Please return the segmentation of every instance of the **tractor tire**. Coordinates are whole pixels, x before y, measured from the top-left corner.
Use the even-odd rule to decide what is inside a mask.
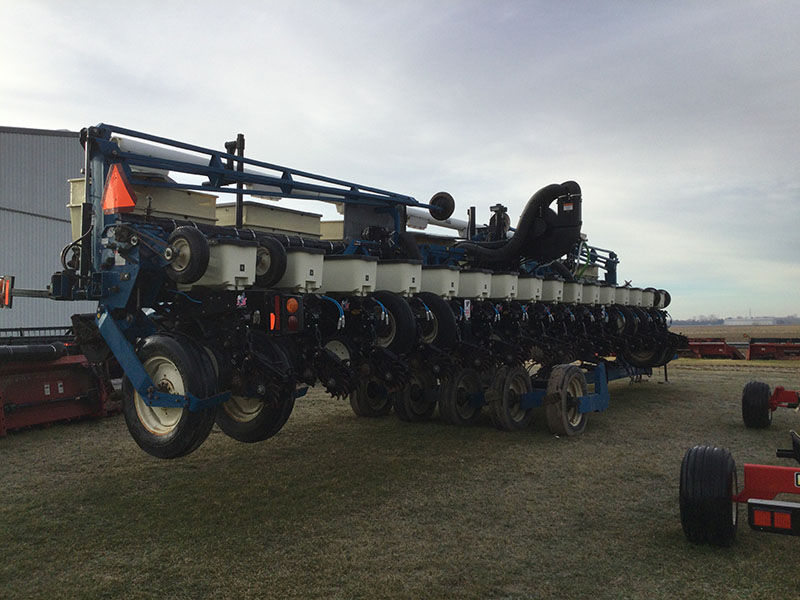
[[[498,373],[495,383],[487,394],[493,423],[499,429],[507,431],[514,431],[528,427],[533,419],[533,408],[524,409],[520,407],[520,397],[524,394],[531,392],[532,388],[531,380],[526,369],[520,365],[506,369],[501,369]]]
[[[255,276],[256,284],[260,287],[269,288],[278,283],[285,273],[287,268],[287,253],[285,248],[278,240],[268,237],[262,237],[258,240],[257,257]]]
[[[480,378],[477,372],[471,369],[462,369],[453,373],[445,382],[440,391],[440,413],[443,419],[453,425],[465,426],[474,424],[480,416],[482,405],[475,403],[475,397],[482,393],[482,388]]]
[[[260,442],[274,436],[284,426],[292,412],[294,405],[293,385],[281,392],[281,397],[268,398],[232,395],[228,401],[220,405],[216,418],[216,423],[224,433],[233,439],[246,443]],[[280,370],[285,371],[290,368],[289,361],[282,349],[272,340],[263,340],[258,351],[272,358]]]
[[[587,414],[579,412],[578,398],[587,395],[587,383],[583,372],[577,365],[563,364],[553,368],[548,381],[545,398],[547,423],[550,430],[553,434],[561,436],[572,436],[581,434],[585,430],[588,418]]]
[[[388,314],[388,322],[381,320],[378,327],[376,342],[378,346],[385,348],[396,354],[406,354],[412,350],[417,340],[417,330],[416,321],[412,310],[408,303],[398,294],[387,291],[376,291],[371,297],[381,303]]]
[[[150,407],[135,389],[126,376],[123,381],[123,412],[126,424],[135,442],[146,452],[158,458],[168,459],[181,457],[195,450],[207,437],[213,425],[216,413],[216,407],[194,412],[182,407]],[[200,357],[203,352],[186,337],[161,334],[154,334],[145,339],[137,351],[138,358],[156,386],[165,391],[182,395],[188,392],[203,399],[215,393],[209,377],[205,376],[208,366]]]
[[[189,226],[179,226],[168,237],[168,242],[173,254],[170,262],[165,269],[167,276],[176,283],[189,284],[198,281],[205,273],[208,267],[210,252],[208,241],[200,230]]]
[[[429,421],[433,416],[437,403],[437,386],[435,377],[416,369],[411,372],[408,383],[399,391],[392,394],[393,407],[397,417],[404,421],[411,422]]]
[[[744,424],[749,428],[766,428],[771,425],[773,413],[769,404],[771,393],[769,385],[765,383],[757,381],[750,381],[744,386],[741,400],[742,416]]]
[[[718,546],[729,546],[734,542],[738,523],[738,505],[732,498],[738,492],[735,462],[730,452],[726,449],[716,447],[699,445],[693,447],[686,452],[681,465],[679,500],[682,527],[686,537],[691,543],[700,544],[707,543]]]
[[[429,308],[432,317],[430,321],[426,321],[422,326],[422,342],[432,345],[445,350],[452,348],[458,340],[458,324],[449,303],[439,296],[430,292],[421,292],[415,295]]]
[[[391,411],[392,407],[392,400],[387,390],[381,381],[373,378],[361,379],[355,389],[351,390],[349,397],[350,404],[353,411],[357,416],[374,418],[388,415]]]

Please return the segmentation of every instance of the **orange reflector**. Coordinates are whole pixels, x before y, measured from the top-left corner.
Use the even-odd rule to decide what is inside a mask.
[[[136,195],[126,178],[124,172],[118,164],[113,164],[106,179],[103,195],[103,201],[102,205],[104,214],[110,214],[124,212],[130,212],[134,210],[136,203]]]
[[[275,330],[276,316],[274,313],[270,313],[270,330]]]
[[[791,530],[792,527],[791,522],[791,513],[776,512],[773,513],[774,517],[774,526],[775,528]]]
[[[296,313],[299,307],[299,304],[296,298],[290,297],[286,302],[286,311],[291,314]]]
[[[771,527],[772,525],[771,513],[766,511],[758,510],[753,510],[753,525],[761,527]]]
[[[11,308],[12,296],[11,292],[13,287],[14,277],[10,276],[8,277],[0,277],[0,299],[2,299],[2,304],[0,304],[0,307]]]

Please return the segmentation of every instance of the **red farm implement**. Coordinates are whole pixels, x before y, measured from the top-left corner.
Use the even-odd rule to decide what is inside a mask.
[[[679,351],[679,356],[689,358],[712,358],[745,359],[745,356],[740,349],[733,345],[728,343],[724,338],[693,338],[688,340],[688,347]]]
[[[53,336],[30,335],[32,331],[14,330],[18,335],[10,340],[6,337],[0,347],[0,437],[5,436],[8,431],[32,426],[85,417],[100,417],[118,410],[115,403],[110,400],[112,389],[108,375],[108,363],[91,363],[65,335]]]

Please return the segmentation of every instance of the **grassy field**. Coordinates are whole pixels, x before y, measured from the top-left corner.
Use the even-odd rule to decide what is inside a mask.
[[[672,326],[671,331],[681,333],[690,338],[723,338],[730,342],[745,342],[752,338],[771,338],[776,339],[796,338],[800,339],[800,325],[741,326]]]
[[[457,428],[440,423],[405,424],[392,417],[370,420],[355,417],[344,402],[331,401],[314,392],[300,402],[285,428],[272,440],[255,446],[235,443],[216,430],[196,453],[175,461],[158,461],[141,452],[129,437],[121,417],[17,433],[0,440],[0,598],[202,598],[666,598],[800,598],[800,580],[797,576],[798,538],[754,533],[742,522],[736,546],[730,549],[690,546],[680,527],[677,498],[680,463],[686,449],[696,443],[714,443],[731,448],[740,471],[745,462],[788,464],[774,457],[774,448],[787,445],[789,428],[800,428],[800,414],[780,409],[770,430],[746,430],[741,421],[739,399],[743,383],[755,378],[795,388],[800,386],[799,362],[757,364],[680,360],[669,367],[669,385],[656,376],[640,384],[613,382],[611,409],[591,416],[585,435],[572,439],[553,437],[539,418],[530,430],[513,434],[496,431],[487,420],[474,428]]]

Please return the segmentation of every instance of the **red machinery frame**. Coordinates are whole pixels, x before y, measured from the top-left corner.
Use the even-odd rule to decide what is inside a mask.
[[[0,437],[5,436],[8,431],[31,426],[85,417],[100,417],[119,411],[117,404],[109,399],[113,390],[108,377],[107,365],[101,366],[105,373],[98,376],[84,355],[68,355],[53,360],[0,363]]]
[[[744,488],[731,499],[738,503],[747,503],[749,527],[759,531],[800,536],[800,503],[777,501],[773,500],[777,495],[783,493],[800,495],[800,466],[790,467],[750,464],[744,464]]]

